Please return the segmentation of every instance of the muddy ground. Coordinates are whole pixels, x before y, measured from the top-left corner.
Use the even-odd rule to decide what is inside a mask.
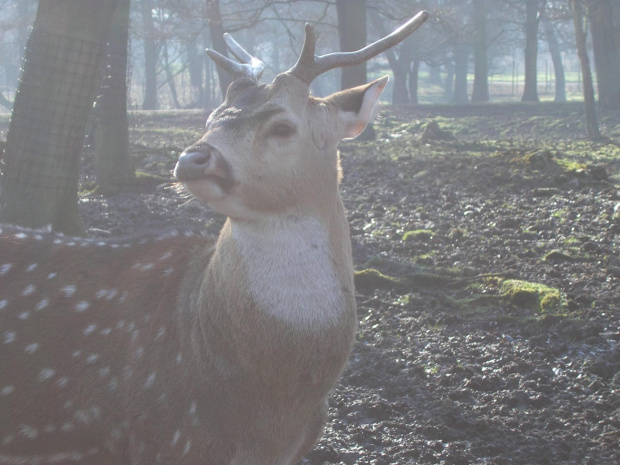
[[[304,460],[303,464],[619,464],[620,460],[620,153],[620,117],[608,114],[600,124],[611,141],[586,141],[580,105],[512,105],[459,107],[385,107],[378,110],[375,141],[342,143],[343,197],[348,212],[356,270],[359,334],[349,365],[330,401],[330,422],[320,443]],[[202,224],[216,233],[223,220],[173,186],[170,174],[179,152],[199,135],[205,116],[197,112],[133,114],[132,149],[137,169],[163,178],[141,177],[141,187],[115,196],[83,194],[80,204],[84,220],[92,235],[107,236],[180,224]],[[91,187],[92,176],[87,156],[82,185]]]

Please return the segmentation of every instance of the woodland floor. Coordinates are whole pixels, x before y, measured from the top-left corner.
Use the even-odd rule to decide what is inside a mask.
[[[601,127],[612,143],[586,141],[581,105],[495,105],[480,106],[384,107],[378,110],[375,141],[341,143],[344,177],[342,191],[350,225],[356,269],[361,271],[356,280],[360,332],[349,365],[330,401],[330,422],[320,443],[302,462],[306,464],[620,464],[620,147],[620,119],[617,114],[602,118]],[[137,170],[164,177],[159,180],[143,176],[139,189],[108,197],[86,192],[79,201],[84,220],[92,235],[114,235],[181,224],[205,225],[216,234],[223,220],[172,185],[171,172],[180,151],[199,137],[205,116],[197,112],[159,112],[132,115],[132,149]],[[82,185],[87,189],[92,179],[87,155]],[[425,130],[429,122],[437,122],[440,131]]]

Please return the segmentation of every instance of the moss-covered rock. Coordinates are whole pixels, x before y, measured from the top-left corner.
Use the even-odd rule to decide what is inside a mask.
[[[562,310],[565,306],[565,300],[560,290],[542,284],[512,279],[502,281],[500,288],[501,296],[511,304],[520,308],[530,308],[542,313],[556,313]]]

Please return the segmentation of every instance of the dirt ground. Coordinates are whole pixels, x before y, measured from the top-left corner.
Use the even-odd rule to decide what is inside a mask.
[[[350,225],[356,270],[359,333],[351,360],[330,401],[330,422],[320,443],[302,462],[307,465],[338,464],[620,464],[620,148],[619,115],[603,117],[601,126],[612,142],[590,142],[584,138],[584,124],[579,105],[511,105],[458,107],[384,107],[378,111],[375,142],[344,142],[341,147],[344,176],[342,191]],[[163,178],[142,177],[140,189],[109,197],[92,193],[81,196],[80,209],[91,235],[107,236],[181,224],[203,225],[215,234],[224,220],[189,198],[171,182],[171,172],[179,152],[199,135],[205,116],[197,112],[133,114],[132,149],[137,169]],[[82,185],[93,181],[87,156]]]

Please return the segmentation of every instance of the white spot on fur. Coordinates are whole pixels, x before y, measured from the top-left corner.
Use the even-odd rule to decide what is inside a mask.
[[[156,373],[151,373],[147,379],[144,384],[144,388],[147,389],[152,387],[155,381],[156,375]]]
[[[68,433],[74,430],[75,427],[73,423],[67,422],[61,426],[61,431],[65,433]]]
[[[191,448],[191,440],[188,440],[185,445],[183,453],[183,456],[186,456],[189,452]]]
[[[11,385],[6,385],[8,386],[4,386],[0,391],[0,395],[5,396],[7,396],[14,392],[15,388]]]
[[[98,373],[98,375],[100,378],[104,378],[108,376],[110,374],[111,370],[111,368],[106,366],[106,367],[101,368]]]
[[[1,310],[7,307],[8,303],[9,302],[5,299],[6,300],[1,300],[0,303],[0,310]]]
[[[177,443],[179,439],[181,434],[180,430],[177,429],[174,434],[171,442],[171,446],[175,446]]]
[[[44,298],[46,299],[42,299],[35,307],[35,311],[40,311],[47,307],[49,304],[49,300],[48,298]]]
[[[64,297],[68,298],[74,295],[76,291],[76,286],[74,285],[67,285],[61,289],[61,291],[64,295]]]
[[[19,433],[18,431],[19,436],[23,437],[27,439],[36,439],[38,435],[38,430],[28,425],[22,424],[23,425],[20,425]]]
[[[36,286],[32,285],[34,284],[29,284],[22,292],[22,296],[28,296],[33,294],[36,290]]]
[[[55,373],[55,370],[50,368],[45,368],[39,372],[39,382],[43,382],[53,377]]]
[[[53,273],[48,274],[47,279],[49,279],[47,280],[52,279],[57,276],[57,273],[53,272]]]
[[[60,388],[63,388],[67,386],[69,381],[70,380],[66,377],[61,377],[56,381],[56,385]]]
[[[91,364],[95,362],[100,358],[99,354],[95,353],[93,353],[87,357],[86,362],[87,364]]]
[[[117,289],[109,289],[108,292],[107,297],[106,295],[105,300],[111,300],[117,295],[118,291]]]
[[[87,336],[93,333],[96,329],[96,324],[91,324],[84,329],[83,334],[85,336]]]
[[[23,320],[27,319],[30,315],[30,313],[26,311],[19,314],[18,317],[19,318]]]
[[[39,344],[37,343],[34,343],[30,344],[25,347],[25,351],[30,354],[31,354],[38,350],[39,346]]]
[[[9,272],[13,265],[12,263],[7,263],[0,266],[0,276],[4,276],[5,275]]]
[[[37,269],[38,263],[34,263],[32,264],[24,271],[29,272],[30,272],[34,270],[36,267]]]
[[[52,465],[69,462],[77,462],[83,460],[83,454],[76,451],[72,452],[67,452],[54,454],[49,456],[47,460],[50,465]]]
[[[81,312],[80,313],[85,311],[90,307],[90,303],[86,301],[80,301],[74,307],[77,312]]]
[[[16,339],[16,333],[12,331],[5,331],[3,335],[3,340],[4,344],[8,344],[13,343]]]

